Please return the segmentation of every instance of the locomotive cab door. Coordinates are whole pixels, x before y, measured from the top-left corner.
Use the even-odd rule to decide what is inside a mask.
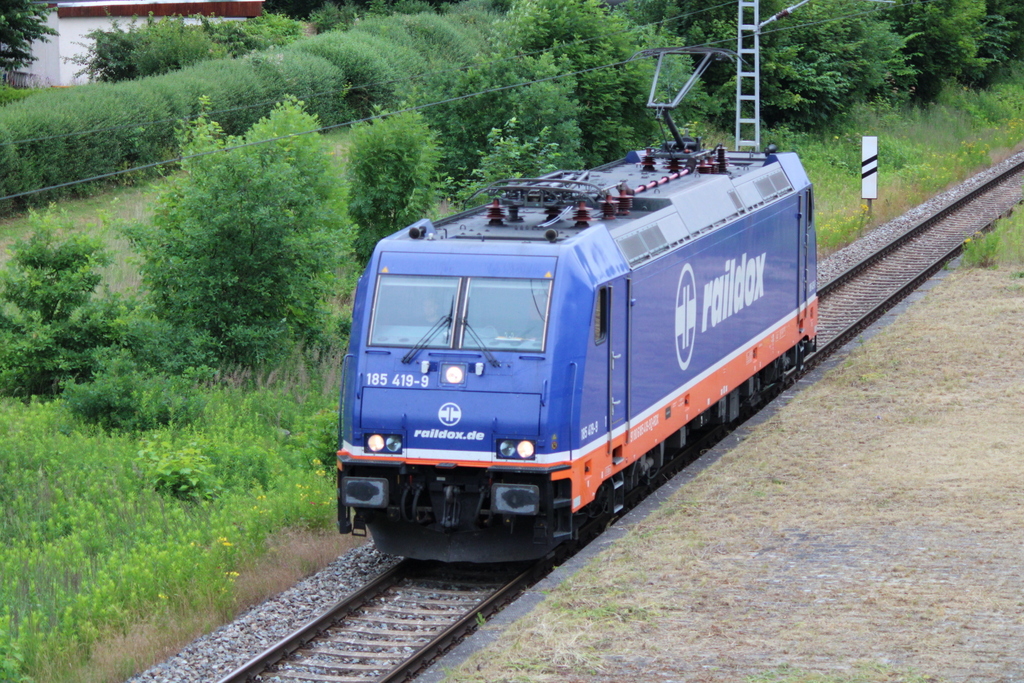
[[[609,443],[611,442],[617,429],[624,426],[628,429],[629,398],[628,393],[628,361],[630,282],[626,276],[610,283],[607,288],[608,296],[608,381],[608,409]]]
[[[798,322],[802,327],[807,310],[807,304],[810,293],[810,285],[811,273],[810,264],[812,244],[811,237],[812,222],[811,213],[812,209],[811,190],[798,196],[797,214],[798,238],[797,285],[797,298]]]

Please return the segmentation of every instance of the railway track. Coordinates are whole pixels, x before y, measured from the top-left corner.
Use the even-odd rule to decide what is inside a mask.
[[[405,560],[335,605],[323,615],[274,645],[239,669],[222,679],[219,683],[241,683],[248,681],[363,683],[406,680],[480,622],[502,607],[505,602],[538,578],[541,568],[536,565],[465,567]]]
[[[404,561],[334,606],[329,611],[218,682],[241,683],[249,681],[292,681],[346,683],[391,683],[409,679],[544,574],[563,557],[515,567],[457,566]],[[777,394],[860,333],[960,253],[966,238],[988,228],[1020,202],[1024,162],[1020,162],[948,204],[819,289],[818,347],[771,394]],[[664,468],[650,486],[637,488],[619,517],[638,502],[652,489],[673,476],[732,430],[722,426],[702,432]],[[580,534],[584,544],[613,520],[611,516],[593,521]]]

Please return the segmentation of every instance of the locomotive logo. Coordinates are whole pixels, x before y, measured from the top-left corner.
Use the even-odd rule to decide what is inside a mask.
[[[676,301],[675,328],[675,346],[678,363],[682,370],[686,370],[691,360],[696,330],[697,303],[696,298],[696,287],[693,268],[687,263],[683,268],[679,280]]]
[[[730,259],[725,261],[723,274],[704,285],[702,322],[701,331],[706,331],[709,323],[714,327],[764,296],[764,272],[766,252],[750,258],[743,252],[741,259]]]
[[[448,402],[441,406],[438,413],[438,418],[443,425],[450,427],[458,424],[462,416],[461,408],[456,403]]]

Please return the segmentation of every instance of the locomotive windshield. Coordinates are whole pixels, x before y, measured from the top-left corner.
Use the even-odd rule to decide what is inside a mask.
[[[543,351],[551,283],[551,279],[469,278],[380,274],[378,281],[368,344],[375,346],[397,346],[427,348],[458,348],[478,350],[502,350]],[[462,311],[461,318],[456,318],[456,311]]]
[[[468,286],[462,348],[473,349],[543,351],[551,280],[487,278],[470,278]]]
[[[399,346],[420,345],[425,348],[450,348],[452,338],[451,331],[454,315],[454,306],[458,296],[460,278],[450,277],[394,275],[382,274],[379,279],[370,338],[370,345]]]

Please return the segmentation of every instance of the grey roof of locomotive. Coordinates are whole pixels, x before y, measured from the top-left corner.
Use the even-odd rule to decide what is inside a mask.
[[[713,159],[712,152],[702,152],[689,164],[671,163],[664,158],[639,160],[640,154],[588,171],[560,171],[535,179],[510,179],[495,184],[481,192],[493,198],[491,202],[439,220],[436,224],[421,220],[411,230],[393,236],[398,239],[462,239],[488,241],[527,241],[566,242],[585,230],[603,226],[615,241],[632,268],[703,234],[713,231],[796,191],[794,185],[802,185],[807,179],[789,178],[783,164],[775,163],[777,156],[754,153],[722,153]],[[601,203],[606,197],[616,202],[614,217],[602,209]],[[621,213],[622,195],[629,195],[628,213]]]

